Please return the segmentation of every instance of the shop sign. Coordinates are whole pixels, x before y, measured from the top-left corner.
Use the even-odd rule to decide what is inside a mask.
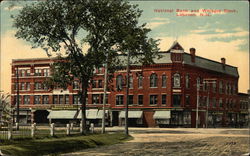
[[[53,110],[75,110],[79,107],[76,105],[54,105],[50,108]]]

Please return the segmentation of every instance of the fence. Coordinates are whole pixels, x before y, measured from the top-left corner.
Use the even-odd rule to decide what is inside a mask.
[[[22,125],[16,126],[18,125],[13,126],[9,125],[11,126],[0,127],[0,140],[23,139],[21,138],[40,138],[58,136],[63,136],[79,134],[83,131],[82,130],[81,125],[79,126],[72,124],[67,124],[64,127],[58,126],[53,123],[47,126],[42,126],[38,128],[35,123],[34,124],[28,125]],[[94,133],[94,126],[92,123],[90,127],[90,132],[93,133]],[[16,128],[19,127],[19,129]]]

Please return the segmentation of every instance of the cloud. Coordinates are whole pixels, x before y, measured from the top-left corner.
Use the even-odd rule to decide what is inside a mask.
[[[10,7],[5,7],[4,10],[9,11],[19,10],[23,8],[22,6],[8,6]]]
[[[169,24],[170,22],[171,21],[167,18],[162,18],[156,17],[158,18],[153,18],[149,21],[151,22],[148,22],[147,27],[151,29],[153,29],[162,25]]]

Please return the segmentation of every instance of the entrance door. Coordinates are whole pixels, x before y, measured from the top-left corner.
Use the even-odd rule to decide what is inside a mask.
[[[119,111],[112,111],[112,126],[118,126],[119,124]]]
[[[38,110],[34,112],[34,122],[37,123],[49,123],[49,119],[48,121],[47,117],[49,114],[50,113],[46,110]]]

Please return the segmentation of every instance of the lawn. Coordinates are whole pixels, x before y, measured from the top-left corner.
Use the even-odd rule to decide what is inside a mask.
[[[131,139],[131,137],[127,137],[122,133],[115,133],[113,134],[93,134],[84,136],[82,135],[66,136],[41,138],[39,139],[21,139],[9,141],[1,142],[0,145],[0,150],[5,154],[16,156],[32,156],[36,155],[55,154],[70,152],[71,152],[83,149],[96,147],[102,145],[110,145],[120,143],[127,140]]]

